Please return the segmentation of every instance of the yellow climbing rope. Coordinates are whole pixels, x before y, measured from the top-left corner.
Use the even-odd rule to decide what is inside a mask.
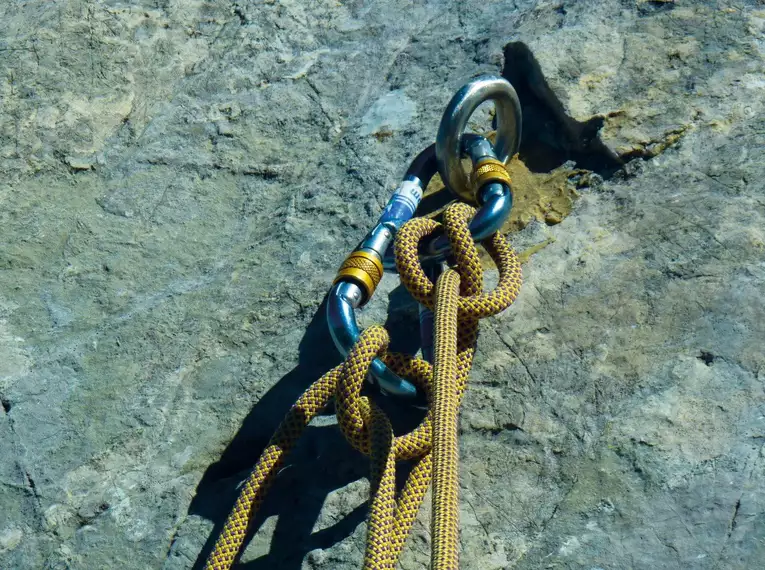
[[[456,569],[458,565],[458,443],[457,439],[458,425],[457,369],[457,308],[460,280],[458,273],[450,269],[438,278],[436,292],[435,325],[433,408],[433,521],[432,564],[434,568]]]
[[[365,330],[344,363],[328,372],[308,389],[290,409],[247,479],[205,565],[205,570],[229,570],[239,554],[250,523],[285,459],[307,425],[335,397],[338,423],[345,437],[353,447],[371,458],[371,499],[364,564],[364,570],[389,570],[395,568],[432,477],[433,497],[432,567],[436,570],[456,570],[458,566],[458,452],[457,442],[458,409],[466,387],[475,349],[479,319],[499,313],[513,302],[520,288],[521,274],[519,261],[503,236],[495,234],[483,244],[499,269],[499,285],[492,291],[484,294],[481,264],[467,225],[475,210],[458,202],[446,210],[444,228],[455,256],[455,269],[446,270],[435,285],[428,279],[419,262],[417,246],[420,240],[438,228],[439,224],[423,217],[411,220],[397,234],[395,246],[396,263],[402,282],[415,299],[435,312],[435,353],[434,366],[423,360],[387,350],[389,338],[386,330],[378,325]],[[394,436],[390,421],[382,410],[369,398],[360,393],[374,357],[380,357],[396,374],[411,381],[425,392],[429,402],[429,410],[422,423],[407,435]],[[414,459],[415,465],[397,498],[395,486],[396,462]]]

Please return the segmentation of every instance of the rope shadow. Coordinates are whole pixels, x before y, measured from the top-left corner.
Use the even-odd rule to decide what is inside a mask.
[[[304,558],[311,550],[328,548],[350,536],[367,517],[368,503],[358,506],[332,526],[313,532],[328,494],[368,475],[368,459],[351,448],[336,425],[308,428],[291,454],[253,522],[244,547],[270,516],[278,515],[269,553],[255,560],[234,565],[239,570],[300,570]],[[227,517],[237,498],[240,485],[246,478],[289,408],[312,383],[343,360],[332,341],[325,318],[327,297],[325,297],[308,326],[300,343],[298,365],[282,378],[257,402],[218,461],[208,467],[198,486],[187,512],[214,521],[214,529],[195,561],[193,570],[202,570]],[[389,350],[414,353],[420,348],[417,304],[400,285],[389,296],[389,307],[385,327],[394,332]],[[410,431],[422,418],[424,412],[403,406],[390,398],[382,397],[373,389],[368,392],[391,416],[396,434]],[[401,466],[399,480],[406,476],[407,466]]]

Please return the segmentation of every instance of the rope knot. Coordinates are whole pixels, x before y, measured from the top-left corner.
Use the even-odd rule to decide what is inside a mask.
[[[361,391],[367,374],[374,358],[385,355],[389,342],[388,332],[382,326],[373,326],[362,332],[358,341],[354,346],[343,366],[336,390],[337,419],[341,429],[346,438],[353,447],[368,456],[371,448],[370,429],[373,404],[367,396],[362,396]]]
[[[496,233],[482,243],[499,270],[499,279],[496,289],[487,293],[483,293],[483,273],[476,245],[472,238],[468,225],[476,210],[464,203],[453,203],[444,213],[443,229],[451,245],[456,263],[454,268],[460,275],[460,295],[458,303],[458,315],[460,319],[478,319],[495,315],[507,308],[516,298],[521,286],[521,271],[520,262],[500,232]],[[402,283],[417,301],[433,310],[435,295],[435,285],[426,275],[419,260],[418,246],[421,240],[440,228],[441,224],[425,218],[414,218],[404,225],[397,235],[395,246],[396,264]]]
[[[432,375],[432,366],[428,363],[408,355],[397,353],[388,353],[389,335],[385,328],[378,326],[372,326],[361,333],[359,339],[342,367],[336,389],[336,402],[338,423],[344,436],[354,448],[366,455],[370,455],[373,447],[373,435],[371,427],[380,410],[371,399],[361,394],[364,381],[374,358],[379,357],[397,374],[410,380],[424,391],[429,398]],[[423,457],[431,451],[431,417],[429,412],[422,422],[411,432],[394,438],[391,443],[391,449],[396,460],[410,460]]]

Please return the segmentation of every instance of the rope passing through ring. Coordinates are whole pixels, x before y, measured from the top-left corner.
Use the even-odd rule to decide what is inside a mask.
[[[329,371],[304,392],[288,412],[241,488],[240,494],[205,564],[205,570],[229,570],[238,557],[251,522],[289,453],[310,421],[327,406],[333,397],[336,401],[338,423],[345,437],[353,447],[371,458],[371,498],[364,563],[364,570],[388,570],[396,567],[428,487],[433,479],[434,514],[432,548],[434,570],[456,570],[458,561],[457,414],[467,383],[475,351],[479,319],[500,313],[515,300],[521,285],[521,267],[517,257],[501,233],[493,235],[482,243],[500,271],[498,285],[492,292],[483,293],[483,271],[468,226],[475,210],[461,202],[448,207],[444,217],[444,229],[451,243],[456,261],[455,268],[446,271],[435,286],[427,277],[418,259],[418,242],[440,227],[435,221],[417,217],[405,224],[396,237],[395,258],[402,282],[416,300],[436,311],[436,365],[408,355],[388,351],[389,334],[383,327],[374,326],[364,331],[344,363]],[[372,361],[377,356],[398,375],[411,381],[424,391],[429,403],[427,415],[413,431],[396,437],[386,414],[361,391]],[[415,464],[401,490],[396,497],[396,462],[411,459]]]

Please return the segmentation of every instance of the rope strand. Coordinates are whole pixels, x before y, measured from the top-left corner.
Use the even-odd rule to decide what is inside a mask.
[[[339,427],[352,447],[371,457],[371,500],[364,564],[364,570],[390,570],[396,567],[432,477],[434,481],[433,570],[456,570],[458,562],[458,451],[457,445],[458,409],[465,391],[475,349],[479,319],[499,313],[513,302],[520,288],[521,264],[503,236],[496,234],[483,243],[499,270],[499,285],[489,293],[482,293],[482,271],[476,247],[469,232],[468,223],[475,211],[467,205],[458,203],[446,210],[444,228],[456,257],[456,270],[446,271],[435,288],[419,265],[418,242],[440,226],[436,222],[422,218],[412,219],[399,232],[395,244],[396,264],[403,283],[415,299],[436,312],[435,346],[436,370],[426,361],[402,354],[387,352],[389,339],[384,327],[374,326],[364,331],[345,362],[324,375],[303,394],[287,414],[247,479],[205,565],[205,570],[229,570],[239,555],[249,526],[285,459],[310,421],[335,397]],[[394,437],[390,422],[381,409],[360,392],[374,357],[380,357],[396,374],[411,381],[424,391],[431,406],[424,420],[411,433]],[[395,464],[403,459],[417,461],[398,498],[395,494]]]
[[[436,287],[435,328],[433,404],[433,482],[432,565],[435,570],[458,570],[458,551],[459,522],[458,517],[458,417],[459,397],[457,383],[457,320],[460,278],[457,272],[449,269],[439,277]]]

